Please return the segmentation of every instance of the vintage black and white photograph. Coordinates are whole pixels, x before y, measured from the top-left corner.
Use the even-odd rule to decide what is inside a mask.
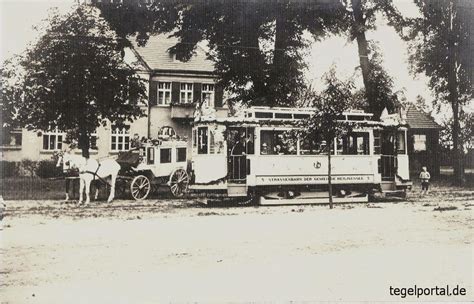
[[[384,303],[468,303],[474,301],[474,86],[474,0],[0,0],[1,141],[0,178],[0,303]]]

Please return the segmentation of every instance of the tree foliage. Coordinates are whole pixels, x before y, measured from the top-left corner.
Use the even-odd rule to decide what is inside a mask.
[[[216,71],[221,83],[231,95],[231,101],[241,101],[245,104],[251,105],[290,106],[295,104],[305,87],[303,53],[307,43],[304,36],[306,30],[318,40],[328,34],[341,32],[346,15],[342,3],[330,0],[305,1],[275,0],[250,1],[246,0],[228,1],[152,1],[151,5],[138,1],[126,1],[120,4],[111,4],[97,3],[104,15],[118,30],[123,35],[136,35],[140,43],[145,43],[149,34],[167,32],[179,38],[180,42],[169,50],[184,59],[189,59],[199,42],[207,40],[209,49],[208,57],[215,62]],[[118,22],[124,15],[128,18],[124,25]]]
[[[325,89],[321,92],[315,92],[313,93],[311,106],[316,110],[308,119],[301,121],[298,131],[298,137],[316,142],[326,142],[326,150],[328,157],[328,179],[330,206],[332,209],[332,194],[331,171],[331,150],[334,145],[334,139],[339,138],[351,131],[352,125],[341,120],[343,113],[351,109],[354,101],[354,96],[352,92],[354,88],[352,80],[343,81],[337,78],[334,67],[329,72],[324,75],[325,85]]]
[[[409,41],[411,51],[409,58],[413,73],[425,73],[429,78],[429,86],[436,96],[435,103],[449,103],[453,113],[451,132],[454,154],[454,172],[457,183],[462,183],[464,174],[463,161],[463,138],[461,128],[461,118],[465,116],[463,108],[465,104],[473,98],[472,75],[472,39],[470,35],[474,20],[474,6],[472,2],[459,0],[439,0],[435,1],[421,0],[414,0],[420,11],[421,17],[411,20],[407,33],[403,37]]]
[[[19,59],[19,65],[5,65],[2,71],[7,77],[2,79],[2,94],[7,101],[5,109],[10,112],[12,104],[16,112],[16,121],[23,127],[33,130],[51,130],[55,128],[67,132],[70,138],[77,139],[84,156],[88,157],[89,141],[90,134],[95,132],[96,128],[105,124],[107,120],[113,123],[136,119],[144,114],[140,105],[145,99],[146,88],[140,76],[136,74],[132,67],[124,62],[121,53],[120,40],[93,6],[80,5],[67,15],[52,14],[47,21],[45,32],[34,46]]]

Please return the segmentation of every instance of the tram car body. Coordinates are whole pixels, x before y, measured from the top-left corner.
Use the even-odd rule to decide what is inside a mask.
[[[325,142],[316,143],[289,136],[291,130],[295,129],[295,121],[307,118],[314,112],[309,109],[253,107],[246,110],[239,116],[226,118],[204,117],[196,117],[192,132],[192,182],[191,189],[233,197],[258,196],[260,204],[272,204],[315,203],[328,201],[328,157],[324,148]],[[372,121],[372,115],[361,111],[344,113],[342,120],[364,122],[361,127],[356,128],[346,136],[335,140],[331,154],[333,194],[335,202],[362,202],[368,200],[368,193],[404,193],[410,186],[407,149],[407,128],[392,116],[385,121]]]
[[[137,200],[145,199],[151,193],[157,190],[158,186],[165,185],[169,187],[171,194],[175,197],[180,197],[187,192],[189,181],[189,177],[187,173],[187,142],[182,140],[177,140],[170,137],[165,140],[151,140],[138,144],[136,148],[120,155],[117,161],[121,166],[120,179],[127,180],[129,184],[125,187],[130,189],[130,193],[133,198]]]

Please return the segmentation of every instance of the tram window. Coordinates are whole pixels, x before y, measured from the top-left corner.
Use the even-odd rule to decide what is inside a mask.
[[[295,155],[297,151],[296,150],[296,140],[294,139],[284,131],[280,131],[262,130],[261,133],[261,155]]]
[[[310,115],[308,114],[294,114],[294,119],[306,119],[310,118]]]
[[[163,148],[161,149],[160,150],[160,163],[171,163],[171,148]]]
[[[300,155],[316,155],[327,154],[326,147],[326,143],[325,141],[319,142],[307,138],[305,139],[300,141]]]
[[[374,130],[373,135],[374,133],[374,154],[381,154],[381,132],[378,130]]]
[[[342,152],[338,140],[338,154],[347,155],[369,155],[369,144],[368,146],[369,138],[369,133],[351,133],[343,137],[342,142]]]
[[[292,114],[284,113],[275,113],[275,118],[284,119],[290,119],[294,118],[292,116]]]
[[[255,112],[255,118],[273,118],[273,113],[271,112]]]
[[[198,154],[207,154],[208,152],[208,128],[206,127],[201,127],[199,128],[198,129]]]
[[[405,132],[403,131],[399,131],[397,135],[397,154],[406,154],[405,136]]]
[[[209,132],[209,154],[215,154],[215,138],[214,133],[211,129]]]
[[[176,156],[177,162],[182,162],[186,161],[187,156],[187,152],[186,150],[188,149],[184,148],[177,148],[176,151],[177,151],[177,155]]]

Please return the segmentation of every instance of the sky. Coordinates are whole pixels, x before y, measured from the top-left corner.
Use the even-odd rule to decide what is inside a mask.
[[[0,37],[1,47],[0,60],[2,61],[25,50],[28,44],[34,41],[38,36],[32,27],[38,24],[48,16],[48,10],[56,6],[60,12],[67,12],[77,0],[0,0]],[[376,30],[367,33],[367,37],[377,42],[384,57],[385,67],[394,80],[395,86],[395,92],[402,89],[408,101],[414,101],[419,94],[429,101],[433,98],[427,86],[427,77],[419,76],[415,77],[409,73],[407,46],[405,42],[401,40],[394,30],[386,24],[385,20],[380,20]],[[355,43],[349,43],[345,37],[332,37],[314,44],[306,51],[308,68],[306,75],[308,82],[312,83],[317,90],[321,85],[321,77],[334,64],[339,75],[346,77],[353,75],[359,65],[357,47]],[[398,8],[406,15],[416,16],[416,7],[412,4],[412,0],[395,0]],[[362,82],[360,71],[356,72],[356,83],[361,86]]]

